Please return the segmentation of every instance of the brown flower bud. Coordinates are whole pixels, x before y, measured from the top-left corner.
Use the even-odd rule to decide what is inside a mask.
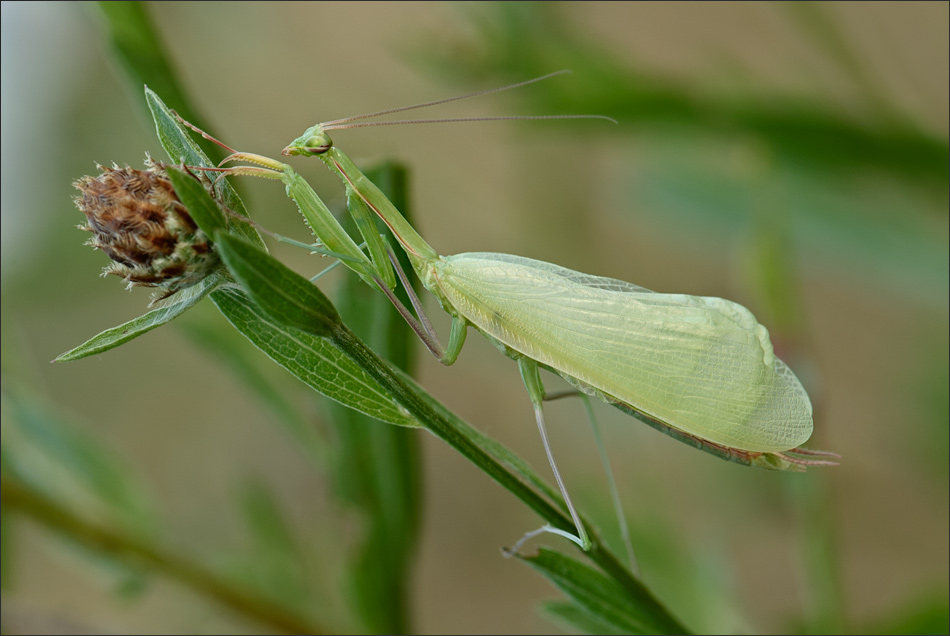
[[[87,244],[103,251],[115,262],[103,270],[103,275],[114,274],[123,277],[130,286],[155,286],[165,291],[162,299],[205,278],[219,262],[208,238],[196,225],[160,167],[153,166],[147,171],[115,166],[111,168],[98,166],[102,173],[99,177],[84,177],[73,184],[82,194],[74,200],[87,219],[87,225],[78,226],[94,234]]]

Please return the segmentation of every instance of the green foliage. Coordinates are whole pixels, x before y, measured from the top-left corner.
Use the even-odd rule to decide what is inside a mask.
[[[400,426],[415,426],[413,419],[391,399],[375,380],[329,340],[299,330],[272,319],[251,300],[246,293],[238,289],[229,288],[221,290],[212,297],[213,302],[230,322],[257,347],[296,377],[322,394],[385,422]]]
[[[254,304],[263,310],[264,314],[274,322],[320,337],[329,337],[343,323],[329,299],[312,284],[261,250],[235,237],[219,232],[215,237],[216,246],[230,272],[251,298]]]
[[[190,175],[177,168],[170,166],[166,168],[166,173],[180,199],[197,225],[207,236],[212,237],[219,231],[226,231],[228,225],[225,215],[201,183]]]

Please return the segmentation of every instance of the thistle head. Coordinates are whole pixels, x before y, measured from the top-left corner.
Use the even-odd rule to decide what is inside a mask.
[[[164,292],[159,298],[164,298],[205,278],[218,265],[218,258],[209,239],[198,227],[180,200],[162,168],[150,163],[148,170],[98,166],[102,173],[97,177],[84,177],[73,184],[82,193],[74,199],[78,207],[86,215],[87,223],[78,227],[93,234],[87,244],[105,252],[113,262],[103,270],[103,275],[114,274],[126,279],[129,288],[136,286],[157,287]]]

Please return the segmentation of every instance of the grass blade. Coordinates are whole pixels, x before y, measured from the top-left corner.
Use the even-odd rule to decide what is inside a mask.
[[[542,548],[536,556],[521,558],[547,578],[573,601],[577,608],[589,615],[590,620],[608,624],[615,633],[648,634],[683,634],[687,632],[648,591],[645,587],[640,586],[638,593],[632,594],[629,587],[624,587],[594,568],[554,551]]]

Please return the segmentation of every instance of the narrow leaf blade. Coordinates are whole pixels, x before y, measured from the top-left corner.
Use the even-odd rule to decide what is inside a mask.
[[[403,407],[396,404],[387,392],[355,362],[339,350],[330,340],[288,326],[271,318],[239,288],[232,286],[217,290],[210,298],[233,326],[274,361],[316,391],[351,408],[377,419],[394,425],[415,427],[420,425]]]
[[[258,248],[236,237],[219,232],[214,236],[219,254],[231,273],[257,305],[274,321],[319,336],[329,336],[342,322],[330,300],[313,284]]]
[[[579,608],[592,616],[595,621],[609,624],[619,632],[637,634],[682,634],[687,632],[648,591],[645,587],[641,587],[635,594],[598,570],[555,551],[541,548],[537,555],[530,557],[520,557],[565,593]]]
[[[220,279],[213,274],[194,285],[176,294],[174,302],[158,308],[123,324],[100,333],[79,346],[58,356],[53,362],[73,361],[110,350],[172,320],[197,303],[220,284]]]
[[[145,87],[146,100],[151,111],[161,145],[174,163],[182,163],[193,166],[211,167],[215,165],[200,148],[181,124],[178,119],[155,92]],[[219,179],[215,185],[215,191],[219,199],[227,208],[244,217],[249,217],[242,200],[226,179]],[[257,232],[249,223],[233,217],[230,227],[232,232],[250,241],[263,249],[264,244]]]

